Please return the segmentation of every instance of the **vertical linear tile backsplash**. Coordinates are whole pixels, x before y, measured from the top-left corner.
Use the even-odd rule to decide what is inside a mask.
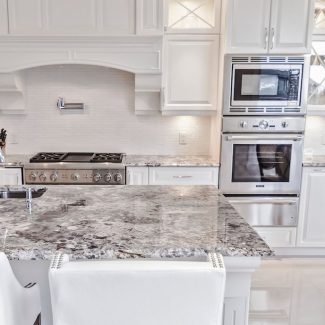
[[[40,151],[99,151],[124,152],[131,154],[209,154],[210,138],[210,117],[186,117],[138,116],[134,115],[134,75],[123,71],[95,66],[75,65],[64,65],[33,68],[22,72],[26,83],[26,115],[0,115],[0,126],[8,130],[7,154],[34,153]],[[61,112],[56,106],[56,102],[59,96],[65,97],[66,102],[85,102],[85,110],[80,112]],[[186,132],[187,145],[179,145],[179,131]]]

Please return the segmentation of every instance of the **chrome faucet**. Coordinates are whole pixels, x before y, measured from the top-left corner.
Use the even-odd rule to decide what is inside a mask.
[[[5,158],[3,150],[2,150],[0,146],[0,163],[4,163],[5,162]]]

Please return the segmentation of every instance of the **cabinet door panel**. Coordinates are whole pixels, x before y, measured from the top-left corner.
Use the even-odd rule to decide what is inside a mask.
[[[271,26],[270,45],[270,52],[279,53],[308,53],[310,49],[310,45],[313,20],[313,0],[273,0],[272,3]]]
[[[42,34],[44,31],[44,7],[45,1],[39,0],[8,0],[9,24],[9,34],[16,34],[20,35],[25,34],[29,35]]]
[[[164,81],[165,85],[165,97],[164,110],[216,110],[218,60],[219,36],[202,37],[198,36],[194,37],[183,37],[170,36],[166,42],[165,75]]]
[[[304,168],[303,177],[301,199],[299,221],[297,246],[314,247],[325,247],[325,235],[324,231],[325,227],[325,220],[324,216],[325,206],[325,170],[320,170],[318,171],[311,168]]]
[[[7,4],[7,0],[0,0],[0,35],[8,34],[8,17],[7,12],[8,14]]]
[[[127,185],[148,185],[149,181],[149,175],[148,167],[127,167]]]
[[[102,30],[103,34],[135,34],[135,0],[103,0],[102,21]]]
[[[269,28],[271,1],[269,0],[230,0],[228,6],[227,12],[226,29],[227,46],[226,51],[228,53],[266,53],[267,49],[269,34]]]
[[[22,173],[20,168],[1,168],[0,171],[0,186],[3,185],[22,185]]]
[[[47,12],[48,20],[48,29],[50,33],[57,34],[86,34],[95,32],[96,28],[96,1],[92,0],[47,0],[48,4]]]
[[[136,7],[137,7],[136,11],[137,13],[136,17],[137,35],[161,35],[163,32],[163,0],[137,0]]]

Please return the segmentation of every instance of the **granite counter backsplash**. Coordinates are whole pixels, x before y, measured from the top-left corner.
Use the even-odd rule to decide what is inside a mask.
[[[4,243],[5,252],[10,259],[50,259],[56,251],[65,252],[75,259],[120,258],[154,258],[199,257],[205,256],[209,252],[218,252],[226,256],[269,256],[273,253],[264,241],[213,186],[52,186],[42,197],[33,200],[33,212],[31,216],[26,212],[24,200],[15,199],[7,200],[0,200],[0,241],[1,247],[6,229],[7,233]]]
[[[194,156],[196,155],[188,156],[183,156],[161,155],[126,155],[126,166],[139,167],[147,166],[152,167],[215,167],[220,165],[218,161],[210,156]]]
[[[318,156],[306,157],[304,157],[303,164],[304,167],[325,167],[325,156],[321,156],[322,155]]]

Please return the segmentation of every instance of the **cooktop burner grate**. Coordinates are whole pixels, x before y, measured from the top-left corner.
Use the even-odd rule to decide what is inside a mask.
[[[121,163],[123,158],[123,154],[119,153],[95,153],[93,157],[91,158],[91,162],[106,162],[117,163]]]
[[[66,155],[66,153],[58,153],[46,152],[42,152],[37,154],[30,159],[30,162],[59,162],[63,160]]]
[[[73,162],[80,163],[101,163],[105,162],[112,163],[122,163],[123,157],[123,153],[90,153],[80,152],[58,153],[46,152],[42,152],[37,154],[29,160],[32,163],[61,162],[65,162],[69,163]]]

